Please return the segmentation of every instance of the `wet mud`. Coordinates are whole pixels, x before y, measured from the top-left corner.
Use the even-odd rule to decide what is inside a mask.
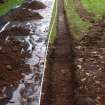
[[[90,29],[90,30],[87,35],[81,40],[80,44],[76,44],[75,47],[75,51],[76,55],[75,64],[77,65],[77,69],[78,83],[79,83],[78,87],[76,91],[77,99],[77,105],[82,105],[80,104],[87,105],[104,105],[105,103],[105,17],[103,17],[103,19],[98,21],[95,23],[93,25]]]
[[[12,28],[8,28],[1,32],[0,34],[0,38],[6,38],[8,35],[8,37],[17,36],[26,36],[30,35],[30,29],[29,29],[22,27],[10,27]]]
[[[29,9],[35,6],[34,1],[27,2],[26,8],[24,8],[22,4],[21,6],[11,10],[6,14],[4,16],[0,17],[0,105],[39,105],[40,95],[41,80],[42,76],[44,61],[46,45],[47,36],[48,32],[48,28],[50,23],[51,13],[51,7],[52,3],[53,2],[44,0],[45,1],[47,5],[45,10],[45,5],[42,3],[37,1],[37,4],[40,5],[41,10],[39,10],[36,6],[37,10],[33,11]],[[47,18],[45,17],[49,17],[50,18]],[[35,9],[34,7],[33,10]]]

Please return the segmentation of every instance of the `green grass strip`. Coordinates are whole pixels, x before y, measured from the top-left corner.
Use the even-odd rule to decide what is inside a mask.
[[[86,8],[88,12],[92,12],[92,13],[96,14],[97,19],[98,18],[101,18],[105,13],[105,0],[81,0],[81,2],[85,8]]]
[[[0,4],[0,16],[6,14],[10,9],[14,8],[19,5],[23,3],[25,1],[23,0],[5,0],[5,2]]]
[[[90,25],[90,23],[83,21],[80,17],[76,10],[75,5],[73,0],[64,0],[65,2],[65,8],[67,16],[68,22],[70,27],[70,31],[72,32],[74,39],[79,40],[84,36],[84,34],[88,32],[88,29]]]
[[[55,0],[54,6],[53,9],[51,21],[50,26],[50,27],[49,31],[50,29],[49,34],[49,39],[50,37],[49,41],[50,39],[50,44],[53,44],[55,40],[57,32],[57,0]]]

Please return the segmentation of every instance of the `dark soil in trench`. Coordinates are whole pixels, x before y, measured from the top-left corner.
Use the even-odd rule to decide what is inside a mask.
[[[94,23],[94,24],[91,28],[86,37],[85,37],[81,40],[80,44],[76,44],[75,47],[75,55],[76,53],[75,63],[77,66],[77,72],[78,80],[79,85],[76,92],[77,100],[78,105],[105,105],[105,17],[102,18],[104,19],[97,21],[99,22]]]
[[[51,51],[48,57],[47,67],[46,69],[44,83],[43,89],[42,100],[41,105],[73,105],[74,103],[74,96],[75,80],[75,76],[73,64],[73,52],[72,47],[73,47],[72,43],[72,39],[71,34],[69,34],[68,30],[68,26],[66,20],[64,12],[63,1],[64,0],[59,0],[58,13],[58,28],[57,26],[58,31],[56,40],[54,44],[53,49],[51,49]]]
[[[4,16],[4,20],[7,21],[18,21],[23,22],[21,21],[35,20],[42,19],[43,18],[38,12],[34,12],[31,10],[45,9],[46,8],[46,4],[45,6],[42,2],[36,1],[30,1],[32,2],[27,2],[22,4],[21,7],[14,9],[9,12]]]

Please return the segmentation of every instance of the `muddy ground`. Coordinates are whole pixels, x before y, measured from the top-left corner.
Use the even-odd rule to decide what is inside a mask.
[[[64,105],[64,103],[69,104],[67,103],[71,104],[75,103],[75,105],[104,105],[105,103],[105,40],[104,42],[105,36],[105,17],[103,16],[102,20],[95,22],[89,18],[87,18],[87,15],[92,16],[87,13],[85,17],[84,16],[83,18],[81,14],[85,11],[81,5],[78,6],[80,6],[79,10],[80,16],[84,19],[90,21],[93,25],[89,30],[87,34],[79,43],[75,43],[74,50],[74,54],[72,51],[72,40],[68,39],[71,37],[67,36],[65,40],[65,33],[68,34],[66,25],[64,21],[64,15],[62,19],[62,9],[59,15],[61,15],[61,18],[59,18],[59,26],[62,30],[58,32],[61,33],[58,37],[61,40],[56,41],[56,45],[54,46],[54,50],[53,55],[50,60],[50,67],[47,68],[53,71],[51,75],[51,71],[47,73],[48,78],[48,82],[47,93],[48,93],[45,97],[46,100],[44,104],[54,103],[55,104]],[[0,34],[0,103],[2,103],[2,99],[5,103],[5,99],[9,99],[12,97],[9,97],[7,93],[6,95],[7,87],[11,87],[16,86],[24,76],[24,72],[27,75],[30,71],[31,66],[25,63],[25,59],[31,57],[31,53],[27,51],[28,48],[25,42],[20,41],[15,37],[26,36],[31,36],[30,29],[23,27],[17,26],[13,27],[9,26],[8,27],[1,31]],[[19,22],[29,21],[34,20],[38,20],[43,18],[39,12],[32,11],[44,8],[46,7],[46,6],[42,4],[38,4],[35,8],[36,3],[36,1],[34,5],[34,1],[29,3],[23,4],[22,6],[17,8],[17,9],[9,11],[6,15],[2,17],[6,22],[9,21],[14,23],[18,21]],[[32,81],[29,81],[27,85],[26,83],[26,88],[21,91],[20,94],[22,94],[21,101],[23,102],[22,105],[26,105],[28,101],[30,105],[31,101],[32,103],[33,97],[31,97],[25,98],[29,95],[26,94],[30,94],[32,95],[34,88]],[[38,72],[36,78],[34,78],[34,81],[40,78],[39,74]],[[75,75],[74,72],[74,68],[73,67],[75,64],[76,70]],[[75,88],[74,87],[74,82],[78,83],[77,84]],[[73,60],[74,58],[75,56],[75,61],[71,61],[71,59]],[[32,85],[31,88],[28,86]],[[62,87],[59,89],[60,85]],[[13,103],[12,100],[10,104]],[[18,12],[17,14],[14,12]],[[27,89],[29,89],[29,93],[28,91]],[[1,105],[5,105],[4,103]],[[70,46],[67,45],[69,44]],[[64,49],[66,48],[67,50]]]
[[[58,27],[60,27],[60,32],[58,28],[58,32],[58,35],[53,47],[50,51],[48,58],[47,66],[45,74],[44,85],[44,87],[42,97],[42,104],[49,105],[105,105],[105,16],[103,16],[102,20],[99,20],[96,22],[92,20],[92,16],[94,16],[94,14],[92,14],[88,13],[80,3],[80,1],[78,0],[78,7],[79,11],[78,12],[83,20],[87,21],[92,23],[92,27],[89,28],[89,31],[83,39],[79,42],[72,43],[69,47],[64,42],[72,42],[72,41],[68,39],[66,35],[69,34],[65,32],[65,28],[64,25],[62,25],[64,21],[61,14],[59,12],[61,22],[59,24],[59,16],[58,19]],[[71,46],[74,47],[74,53],[69,50]],[[71,68],[68,68],[68,61],[70,65],[71,64],[72,64]],[[60,7],[59,11],[63,10],[62,9],[61,3],[60,5],[59,3]],[[72,56],[72,61],[70,60],[69,62],[69,57],[71,58]],[[63,33],[65,33],[65,35],[63,38]],[[67,80],[69,81],[69,84],[67,84]],[[67,69],[69,69],[69,72],[67,72]],[[65,83],[62,83],[64,79]],[[63,93],[67,92],[66,95]],[[65,88],[63,92],[63,90],[64,86]],[[82,13],[86,13],[85,15]],[[67,53],[65,52],[69,52],[69,54]],[[68,88],[69,86],[69,90],[68,92]],[[61,32],[62,32],[60,35],[59,34]],[[72,77],[72,79],[69,78]],[[74,92],[74,94],[71,93]],[[66,83],[67,85],[65,86]],[[62,97],[63,94],[63,99]],[[62,45],[63,42],[63,46]]]
[[[80,41],[80,43],[75,44],[75,60],[75,64],[77,67],[76,72],[78,84],[78,87],[75,92],[76,94],[77,101],[77,105],[104,105],[105,103],[105,17],[103,16],[102,20],[99,20],[93,24],[93,25],[89,30],[89,31],[85,37]]]
[[[31,30],[27,27],[19,25],[21,23],[25,21],[26,22],[34,20],[38,20],[43,19],[39,12],[34,12],[34,10],[39,9],[45,9],[46,7],[43,3],[34,1],[25,3],[19,7],[15,9],[10,10],[8,13],[1,17],[0,18],[2,22],[1,23],[2,28],[0,32],[0,105],[6,105],[7,102],[8,104],[9,99],[13,98],[12,97],[12,93],[17,87],[17,85],[21,82],[25,82],[23,81],[22,81],[24,77],[30,73],[32,66],[26,63],[26,59],[31,58],[32,56],[32,52],[28,51],[29,46],[30,47],[25,39],[25,37],[31,36],[32,35]],[[41,77],[38,77],[38,72],[35,79],[37,79],[36,80]],[[6,26],[3,25],[6,25],[5,23],[8,22],[9,20],[9,24]],[[23,97],[24,90],[22,93],[21,93]],[[25,93],[27,92],[25,89]],[[2,27],[5,26],[5,28]],[[21,39],[23,40],[18,40]],[[25,95],[24,96],[26,99]],[[2,23],[3,21],[3,24]],[[33,49],[33,46],[32,47]],[[23,100],[24,102],[24,99]]]
[[[33,2],[28,3],[30,2],[23,3],[22,6],[23,8],[32,9],[38,10],[41,9],[45,9],[46,7],[46,5],[39,1],[31,1]]]

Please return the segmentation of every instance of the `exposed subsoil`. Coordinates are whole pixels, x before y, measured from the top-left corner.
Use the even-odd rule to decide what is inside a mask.
[[[73,66],[73,57],[72,44],[72,40],[71,36],[68,31],[68,27],[65,16],[64,12],[63,1],[64,0],[59,0],[58,13],[58,22],[57,20],[58,25],[57,29],[58,29],[57,37],[53,47],[50,52],[48,58],[47,66],[45,74],[44,84],[43,89],[42,100],[41,105],[73,105],[74,103],[74,83],[75,79],[74,71],[75,73]]]
[[[12,12],[10,12],[4,16],[4,19],[7,21],[18,21],[23,22],[21,21],[35,20],[42,19],[43,18],[38,12],[34,12],[27,9],[24,9],[19,7],[19,8],[12,10],[10,11]]]
[[[75,6],[77,10],[77,11],[79,14],[82,20],[83,19],[85,21],[87,21],[91,23],[94,23],[95,22],[93,18],[94,16],[95,18],[95,14],[89,12],[85,9],[80,0],[74,0]]]
[[[46,7],[46,5],[39,1],[31,1],[30,3],[28,2],[22,4],[22,7],[25,8],[35,10],[41,9],[45,9]]]
[[[80,44],[76,44],[75,47],[75,55],[76,53],[75,63],[77,66],[77,70],[78,82],[79,84],[76,92],[77,96],[77,105],[105,105],[105,17],[103,17],[103,19],[96,22],[91,28],[86,37],[85,37],[81,40]]]

